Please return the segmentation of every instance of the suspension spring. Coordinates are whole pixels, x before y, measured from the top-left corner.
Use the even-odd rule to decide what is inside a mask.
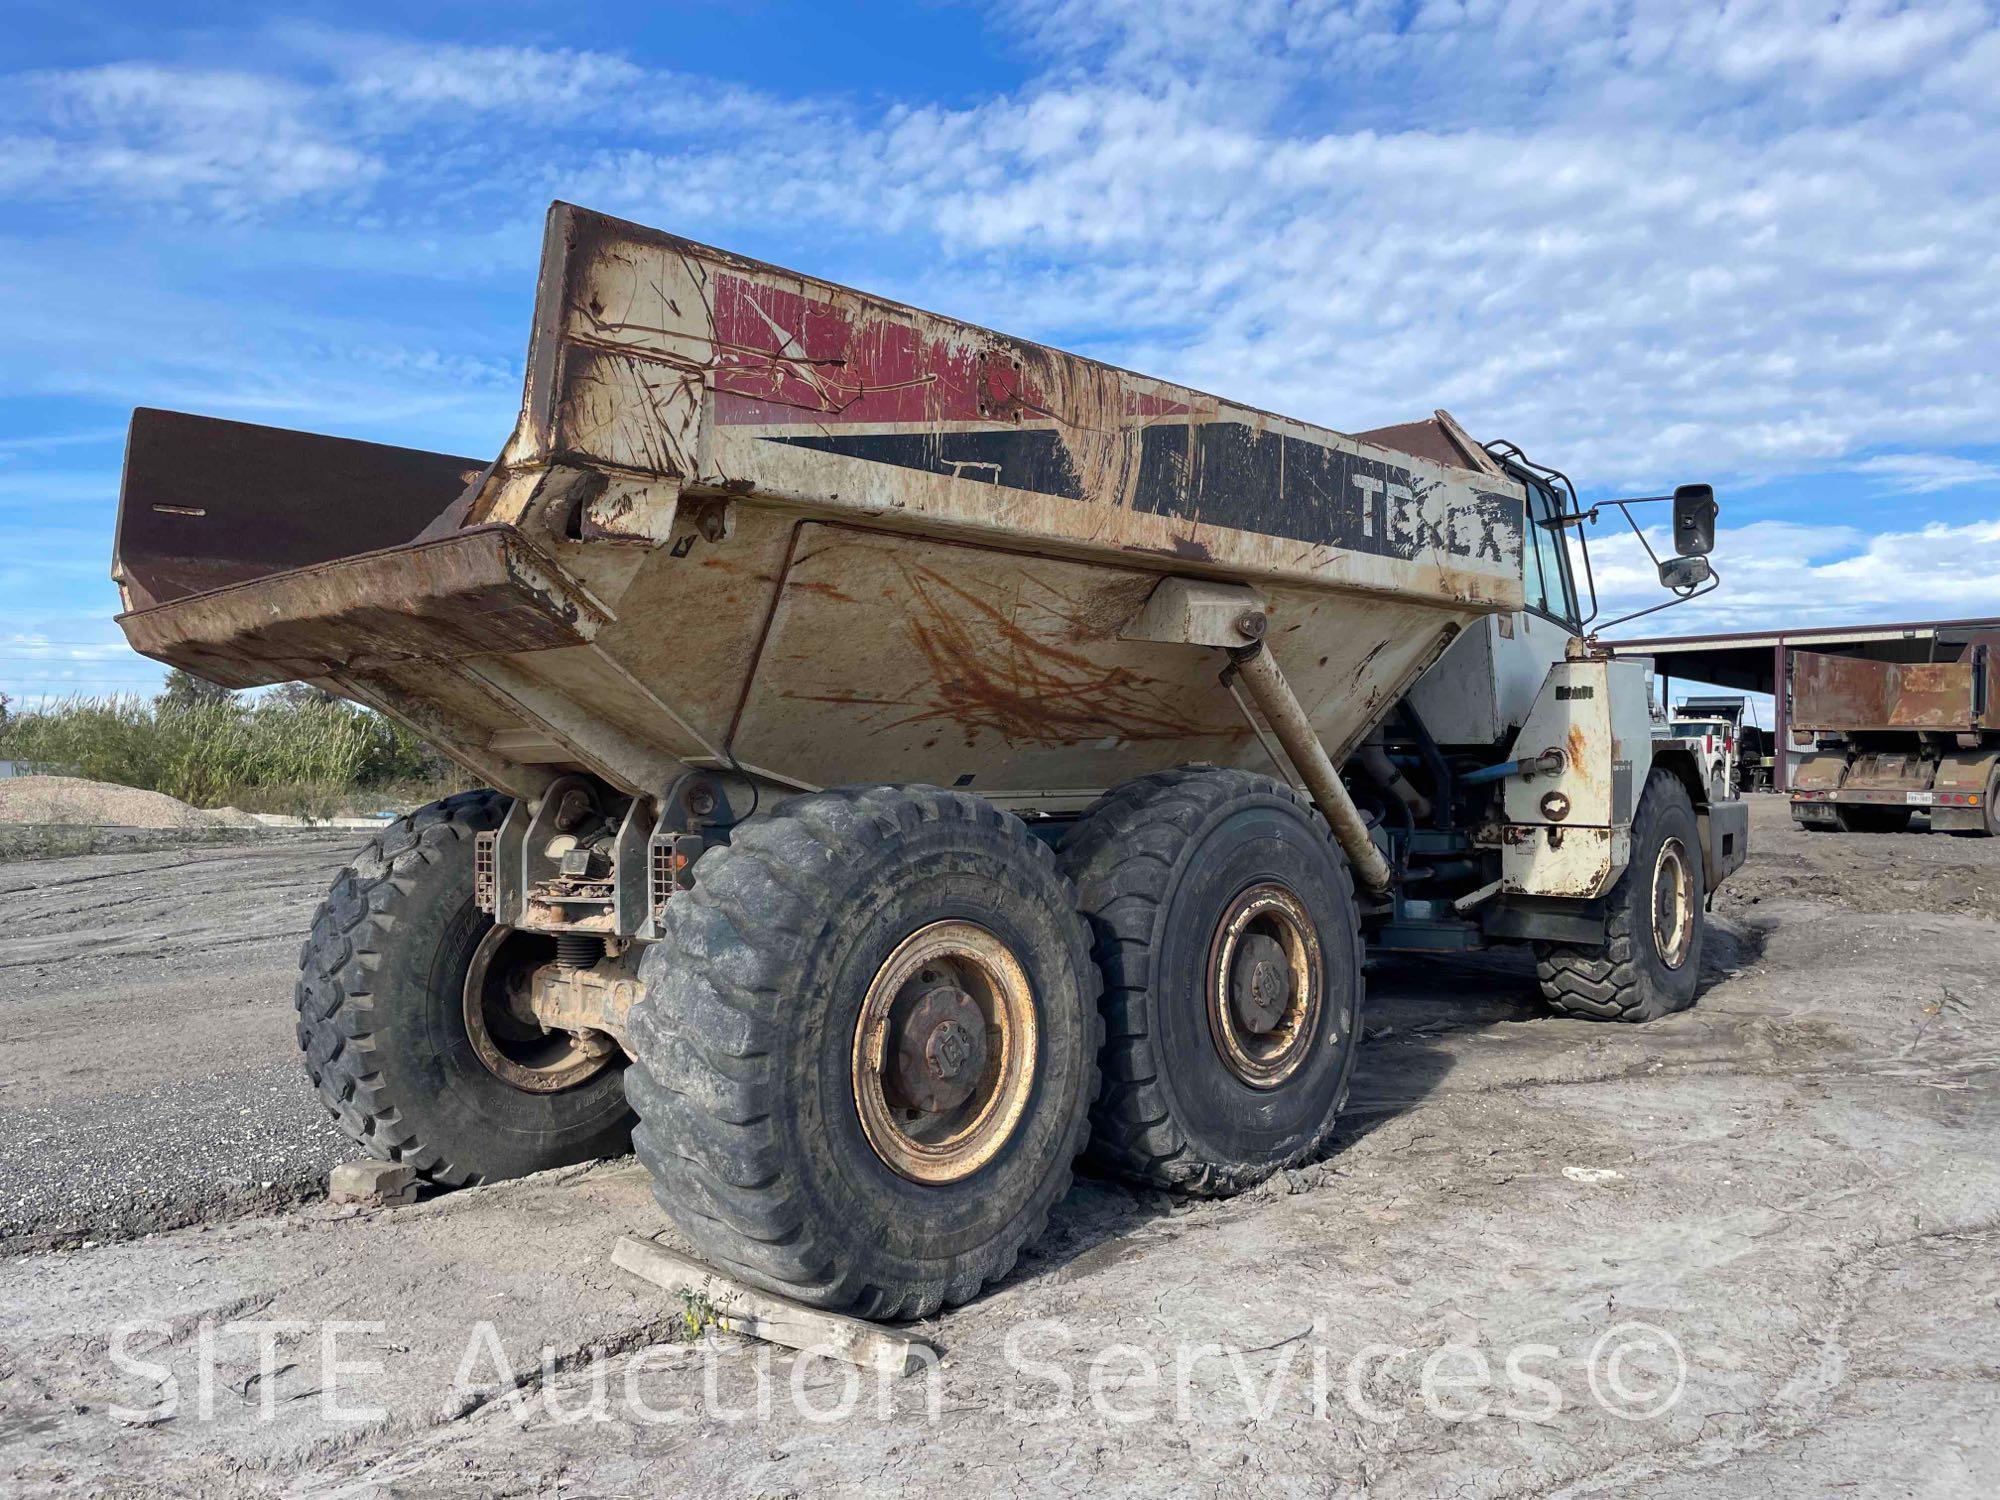
[[[599,935],[584,933],[563,933],[556,936],[556,960],[559,968],[569,972],[592,968],[604,954],[604,941]]]

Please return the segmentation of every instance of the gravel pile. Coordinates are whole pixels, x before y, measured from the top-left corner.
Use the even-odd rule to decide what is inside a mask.
[[[237,827],[261,827],[255,817],[232,808],[210,813],[160,793],[73,777],[29,776],[0,779],[0,823],[66,826],[107,826],[157,829]]]

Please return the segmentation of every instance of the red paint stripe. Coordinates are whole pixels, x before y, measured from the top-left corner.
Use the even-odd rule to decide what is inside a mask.
[[[885,313],[859,316],[838,304],[764,282],[719,272],[712,301],[717,354],[712,368],[716,421],[728,425],[950,423],[1010,426],[1049,411],[1049,396],[1020,365],[1016,348],[996,339],[981,347],[981,335],[967,327],[954,337],[924,337],[916,320]],[[1140,419],[1192,414],[1185,401],[1124,388],[1125,415]]]

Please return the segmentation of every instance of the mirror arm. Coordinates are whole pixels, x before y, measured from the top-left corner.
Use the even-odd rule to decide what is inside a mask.
[[[1642,528],[1629,511],[1629,504],[1646,502],[1616,501],[1615,503],[1621,511],[1635,535],[1640,541],[1650,560],[1657,570],[1660,560],[1645,536]]]
[[[1586,528],[1597,523],[1603,506],[1616,505],[1657,570],[1662,564],[1629,507],[1637,504],[1679,503],[1680,494],[1634,497],[1600,501],[1585,511],[1572,481],[1562,472],[1529,459],[1517,444],[1502,439],[1483,444],[1484,449],[1510,477],[1530,488],[1540,487],[1553,495],[1558,485],[1566,491],[1571,509],[1540,522],[1557,532],[1574,525],[1590,597],[1590,611],[1578,624],[1592,642],[1602,631],[1710,594],[1720,586],[1722,574],[1711,566],[1706,582],[1661,603],[1622,616],[1590,629],[1601,609],[1595,581]],[[1714,515],[1713,497],[1710,491],[1708,517],[1711,526]]]
[[[1719,588],[1722,575],[1712,567],[1707,584],[1663,602],[1609,621],[1590,634],[1594,641],[1599,632],[1660,611],[1703,597]]]

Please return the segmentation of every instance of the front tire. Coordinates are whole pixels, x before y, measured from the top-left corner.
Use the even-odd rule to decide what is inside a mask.
[[[1049,849],[1020,822],[973,795],[927,787],[875,787],[797,796],[737,828],[730,844],[700,858],[692,889],[669,902],[664,936],[642,960],[646,997],[633,1009],[627,1091],[640,1117],[634,1140],[661,1206],[705,1260],[784,1296],[873,1318],[917,1318],[967,1300],[1011,1269],[1069,1185],[1097,1086],[1098,980],[1073,892]]]
[[[1687,1008],[1696,995],[1705,922],[1705,880],[1697,820],[1686,788],[1671,772],[1658,768],[1649,775],[1632,828],[1630,864],[1606,898],[1608,941],[1602,946],[1536,944],[1537,976],[1542,995],[1553,1009],[1581,1018],[1643,1022]]]
[[[1098,962],[1105,975],[1104,1092],[1093,1115],[1092,1164],[1147,1183],[1210,1195],[1235,1193],[1322,1151],[1344,1102],[1356,1051],[1363,994],[1361,936],[1349,868],[1321,818],[1297,791],[1266,776],[1236,770],[1180,769],[1140,778],[1103,797],[1065,841],[1062,856],[1095,933]]]
[[[475,970],[500,986],[509,945],[548,941],[497,930],[473,900],[473,843],[477,833],[498,827],[509,803],[504,794],[482,789],[437,801],[391,823],[334,882],[303,948],[296,992],[297,1034],[311,1079],[336,1123],[372,1157],[411,1164],[426,1182],[458,1187],[624,1153],[629,1147],[630,1118],[615,1057],[580,1062],[526,1019],[500,1013],[491,1029],[477,1003],[495,998],[481,990],[468,1017],[468,978]]]

